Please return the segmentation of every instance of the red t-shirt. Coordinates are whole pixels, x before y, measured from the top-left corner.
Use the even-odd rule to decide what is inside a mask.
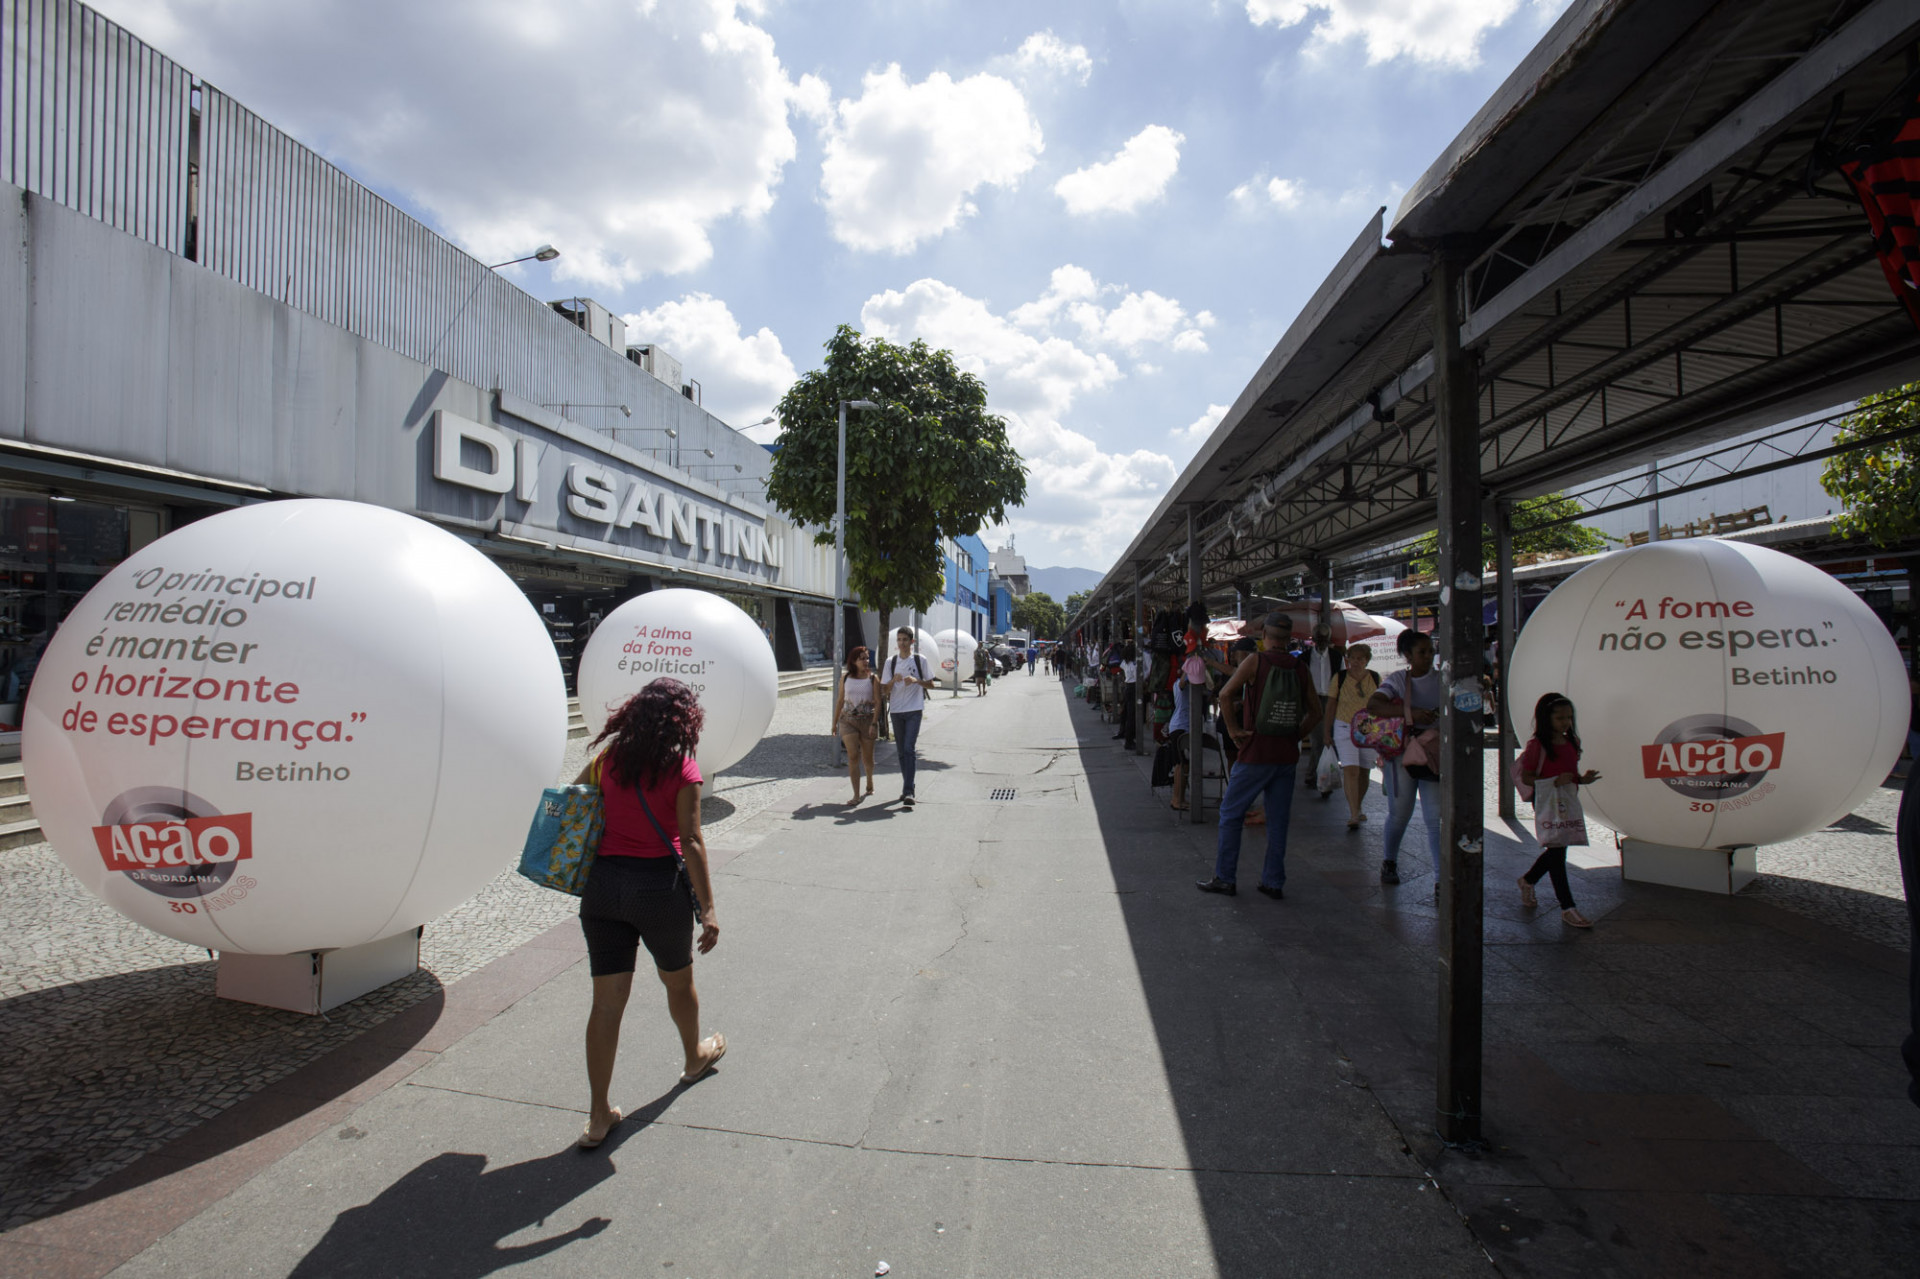
[[[703,777],[694,758],[683,759],[678,770],[665,771],[656,783],[645,788],[645,797],[654,817],[672,840],[672,848],[664,847],[633,786],[616,776],[610,762],[603,764],[601,782],[605,827],[597,855],[663,859],[681,852],[677,796],[686,786],[702,784]]]
[[[1570,742],[1564,743],[1549,752],[1543,748],[1537,737],[1529,740],[1520,757],[1520,764],[1523,771],[1533,772],[1539,778],[1550,780],[1568,772],[1579,773],[1579,750]]]

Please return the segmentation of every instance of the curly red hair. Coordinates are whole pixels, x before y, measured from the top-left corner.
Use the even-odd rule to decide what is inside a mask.
[[[652,786],[669,772],[677,772],[682,761],[695,755],[705,715],[692,688],[675,679],[664,677],[647,684],[613,712],[592,747],[608,742],[607,752],[615,774],[624,782]]]

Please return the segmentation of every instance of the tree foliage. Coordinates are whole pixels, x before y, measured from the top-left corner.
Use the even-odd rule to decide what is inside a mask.
[[[1834,531],[1849,536],[1865,536],[1881,547],[1920,535],[1920,437],[1910,437],[1839,453],[1829,458],[1819,479],[1824,490],[1843,504]],[[1920,428],[1920,382],[1861,399],[1855,412],[1841,420],[1834,436],[1836,447],[1893,432]]]
[[[1092,596],[1093,592],[1089,589],[1075,592],[1069,595],[1063,606],[1064,617],[1071,618],[1076,616],[1084,605]]]
[[[1596,554],[1608,549],[1610,540],[1606,534],[1583,524],[1570,521],[1585,513],[1577,501],[1557,491],[1517,503],[1511,514],[1514,554],[1556,554],[1570,556]],[[1418,575],[1435,572],[1438,545],[1437,532],[1421,538],[1409,548],[1411,573]],[[1496,554],[1496,533],[1490,525],[1483,525],[1482,563],[1492,563]]]
[[[1033,591],[1015,600],[1012,609],[1012,621],[1015,627],[1027,631],[1033,638],[1058,639],[1064,630],[1068,615],[1061,605],[1043,591]]]
[[[826,366],[803,375],[781,400],[776,410],[784,428],[768,481],[769,502],[792,519],[822,527],[815,541],[831,546],[836,493],[838,404],[842,400],[872,399],[880,408],[848,411],[845,538],[850,586],[866,607],[885,616],[897,608],[928,609],[946,583],[941,539],[975,534],[988,523],[1003,523],[1007,509],[1023,503],[1027,469],[1008,439],[1005,420],[986,410],[987,389],[979,379],[958,369],[949,351],[930,349],[922,340],[903,347],[841,325],[826,346]]]

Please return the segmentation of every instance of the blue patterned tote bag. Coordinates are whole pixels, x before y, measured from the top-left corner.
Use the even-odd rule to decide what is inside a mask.
[[[534,816],[521,855],[518,873],[537,884],[576,896],[582,893],[606,824],[600,784],[601,760],[595,759],[591,772],[592,783],[546,788]]]

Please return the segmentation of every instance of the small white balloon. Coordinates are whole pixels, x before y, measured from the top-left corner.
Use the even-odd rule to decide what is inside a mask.
[[[599,735],[611,713],[645,686],[662,677],[676,678],[693,689],[705,713],[696,760],[708,778],[742,760],[764,736],[778,700],[778,671],[774,654],[763,632],[747,614],[726,599],[706,591],[672,588],[649,592],[622,603],[595,629],[579,661],[577,680],[582,712],[593,737]]]
[[[1548,692],[1563,692],[1575,705],[1585,768],[1597,769],[1602,779],[1581,791],[1586,812],[1613,829],[1651,842],[1699,848],[1778,843],[1818,830],[1851,811],[1886,777],[1898,757],[1906,729],[1906,676],[1897,648],[1881,622],[1850,589],[1819,569],[1771,549],[1699,537],[1652,544],[1607,555],[1568,579],[1528,619],[1507,670],[1508,708],[1521,741],[1531,736],[1536,699]]]
[[[171,938],[218,951],[269,954],[353,946],[407,932],[458,905],[500,872],[562,759],[566,737],[564,683],[551,640],[523,593],[485,556],[453,535],[399,511],[338,500],[286,500],[241,507],[191,524],[151,543],[108,573],[75,608],[50,643],[33,681],[23,728],[26,773],[39,820],[74,878],[124,915]]]

